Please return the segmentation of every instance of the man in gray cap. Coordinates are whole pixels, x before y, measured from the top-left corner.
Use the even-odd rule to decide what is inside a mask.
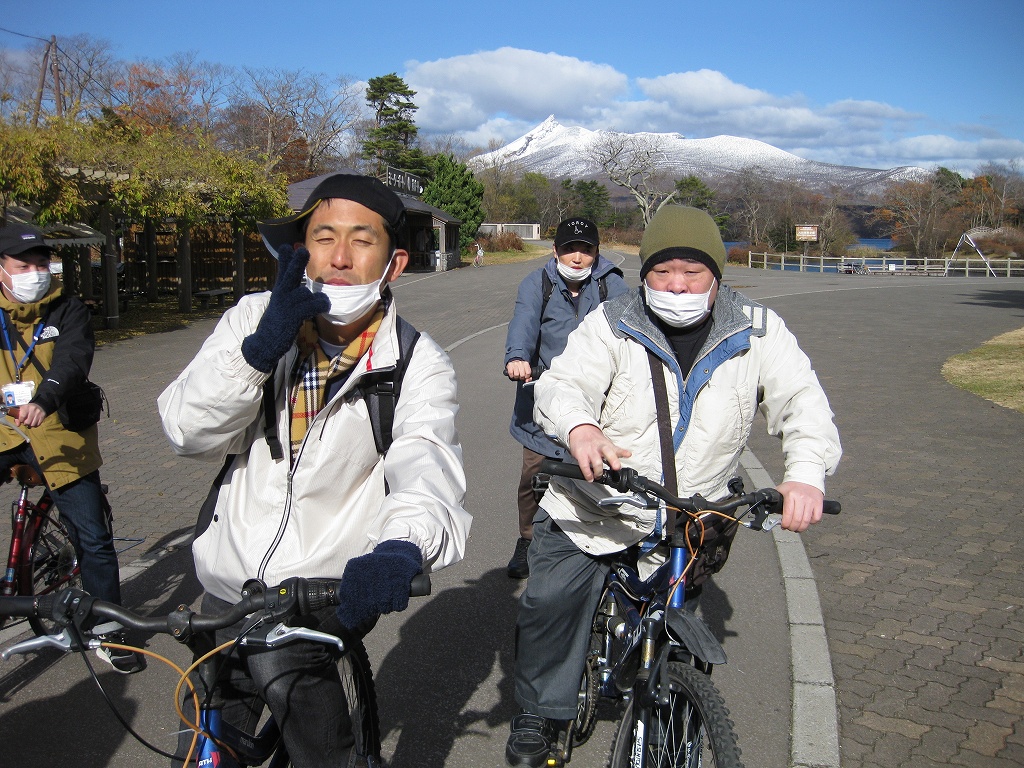
[[[821,518],[825,476],[833,472],[842,453],[829,404],[806,356],[776,313],[721,284],[726,252],[716,224],[706,211],[668,204],[657,213],[645,231],[640,248],[641,288],[606,302],[569,335],[565,350],[536,383],[534,416],[539,426],[566,445],[587,479],[626,465],[686,496],[698,493],[714,501],[725,497],[758,409],[765,415],[769,432],[782,438],[786,469],[779,489],[784,499],[782,527],[799,532]],[[531,574],[520,602],[514,691],[523,711],[513,719],[505,756],[510,766],[541,766],[556,732],[575,717],[593,616],[609,566],[607,557],[648,540],[653,547],[661,538],[655,510],[624,509],[618,517],[600,506],[575,481],[553,477],[535,521],[530,552]],[[704,573],[687,582],[687,597],[695,603],[702,579],[722,566],[729,545],[715,563],[698,563]],[[665,382],[668,415],[660,418],[655,400],[655,376]],[[661,445],[671,445],[675,455],[663,457]]]
[[[202,516],[193,549],[197,574],[206,591],[203,608],[214,612],[240,600],[244,582],[257,577],[272,586],[289,577],[341,578],[341,607],[315,613],[311,625],[331,634],[366,634],[381,614],[406,608],[412,578],[424,568],[437,569],[462,559],[471,519],[464,509],[465,478],[455,420],[457,410],[455,372],[446,354],[426,334],[420,335],[397,316],[389,286],[407,266],[405,211],[400,199],[375,178],[338,174],[323,180],[298,214],[258,225],[267,247],[278,259],[278,278],[272,291],[247,297],[227,312],[195,358],[158,399],[164,429],[177,453],[224,464]],[[293,766],[345,765],[354,738],[335,657],[320,644],[301,642],[270,650],[243,652],[246,668],[279,724]],[[365,385],[402,370],[390,429],[380,442]],[[251,709],[223,713],[236,722]]]

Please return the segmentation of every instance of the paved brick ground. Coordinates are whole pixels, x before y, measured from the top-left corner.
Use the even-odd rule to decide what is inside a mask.
[[[810,354],[836,411],[846,454],[828,492],[842,500],[845,510],[839,525],[820,526],[803,536],[818,580],[840,703],[842,766],[846,767],[961,765],[1003,767],[1024,765],[1024,591],[1021,522],[1024,509],[1024,417],[948,385],[941,376],[942,361],[997,334],[1024,325],[1024,282],[1000,280],[940,280],[929,278],[774,278],[749,280],[786,319]],[[757,436],[752,446],[759,457],[773,458],[766,436]]]

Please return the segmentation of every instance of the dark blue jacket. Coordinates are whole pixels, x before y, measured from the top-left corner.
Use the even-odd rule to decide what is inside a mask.
[[[620,270],[607,259],[599,254],[593,265],[591,277],[581,285],[577,306],[557,268],[554,256],[543,267],[527,275],[519,286],[514,315],[508,329],[504,362],[506,366],[511,360],[526,360],[532,365],[534,380],[550,365],[551,360],[564,350],[568,336],[601,301],[598,280],[605,278],[606,299],[611,299],[629,290]],[[554,458],[564,458],[565,450],[551,441],[533,421],[533,387],[518,383],[510,432],[517,441],[535,452]],[[541,317],[544,271],[552,283],[551,295]]]

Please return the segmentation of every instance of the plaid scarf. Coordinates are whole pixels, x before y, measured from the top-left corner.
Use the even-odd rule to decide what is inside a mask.
[[[313,420],[326,404],[326,393],[331,382],[339,377],[348,373],[363,355],[370,348],[384,316],[384,309],[382,305],[377,310],[368,327],[336,356],[330,359],[320,346],[315,320],[306,321],[300,330],[297,341],[299,353],[291,378],[293,383],[290,397],[291,415],[291,428],[290,437],[292,462],[294,462],[302,442]]]

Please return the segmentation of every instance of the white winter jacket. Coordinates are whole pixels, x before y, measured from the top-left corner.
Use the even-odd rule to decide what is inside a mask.
[[[206,590],[222,600],[237,602],[244,581],[257,577],[272,585],[290,576],[340,578],[349,559],[369,552],[380,540],[405,539],[419,546],[426,564],[435,569],[462,559],[472,517],[463,508],[466,484],[455,420],[457,410],[455,373],[447,356],[427,335],[421,334],[407,368],[395,414],[392,445],[383,459],[376,451],[366,403],[353,389],[360,375],[394,366],[398,352],[395,307],[391,304],[369,351],[357,363],[348,380],[312,422],[292,468],[287,458],[274,461],[264,438],[261,402],[266,375],[248,365],[240,350],[242,340],[255,330],[271,296],[267,293],[246,297],[226,313],[192,362],[157,399],[164,429],[176,453],[219,463],[236,454],[220,490],[212,523],[192,544],[198,577]],[[290,430],[287,377],[299,352],[294,345],[274,370],[278,432],[287,455]]]
[[[784,481],[799,481],[824,490],[824,477],[834,471],[842,451],[827,398],[797,341],[776,313],[721,285],[714,306],[713,327],[690,372],[682,373],[667,339],[647,315],[639,290],[606,302],[569,335],[568,345],[535,384],[535,418],[545,431],[567,445],[569,431],[582,424],[596,424],[614,444],[633,451],[622,463],[651,478],[663,478],[656,410],[647,349],[653,350],[666,367],[666,379],[675,450],[675,468],[680,496],[699,493],[712,500],[728,496],[727,483],[734,476],[758,408],[766,415],[768,432],[782,438],[786,467]],[[594,555],[616,552],[641,540],[655,529],[655,512],[630,506],[599,508],[593,500],[613,493],[604,486],[555,478],[540,504],[580,548]]]

